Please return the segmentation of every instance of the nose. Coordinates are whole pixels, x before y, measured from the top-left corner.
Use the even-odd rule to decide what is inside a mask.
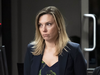
[[[46,25],[43,25],[43,32],[46,32],[47,30]]]

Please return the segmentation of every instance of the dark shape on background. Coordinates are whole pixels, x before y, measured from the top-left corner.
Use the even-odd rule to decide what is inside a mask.
[[[17,63],[18,73],[18,75],[24,75],[24,63]]]
[[[72,36],[70,37],[69,37],[72,42],[79,43],[80,45],[80,38],[77,36]]]
[[[92,75],[100,75],[100,66],[98,67],[96,67],[95,70],[94,70]]]
[[[8,70],[6,57],[5,48],[3,45],[1,48],[0,46],[0,75],[8,75]]]

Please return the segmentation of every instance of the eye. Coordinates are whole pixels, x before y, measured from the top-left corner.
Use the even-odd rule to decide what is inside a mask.
[[[48,26],[52,25],[52,23],[48,23],[45,25],[50,25]]]
[[[42,25],[43,24],[38,24],[38,27],[41,27]]]

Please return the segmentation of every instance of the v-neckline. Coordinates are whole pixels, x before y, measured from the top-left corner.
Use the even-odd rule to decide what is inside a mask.
[[[53,64],[54,65],[49,66],[42,60],[42,63],[43,61],[45,65],[46,64],[46,66],[50,68],[54,66],[58,63],[58,61]]]

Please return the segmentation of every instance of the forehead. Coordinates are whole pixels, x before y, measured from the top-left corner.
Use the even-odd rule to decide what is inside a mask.
[[[39,22],[39,23],[46,22],[50,21],[50,22],[54,21],[54,19],[52,15],[50,14],[45,14],[41,16],[40,15]]]

